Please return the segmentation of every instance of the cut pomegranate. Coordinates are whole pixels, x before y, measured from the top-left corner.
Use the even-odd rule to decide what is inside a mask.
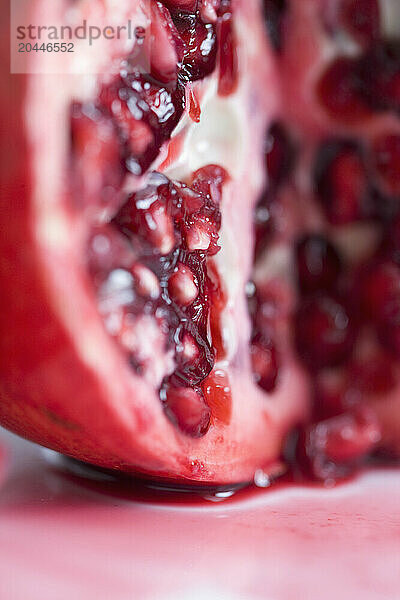
[[[11,114],[3,104],[2,115],[13,114],[1,126],[16,147],[2,175],[6,197],[20,199],[9,215],[6,236],[0,234],[2,256],[1,283],[5,285],[18,273],[7,307],[3,296],[1,323],[1,392],[0,423],[46,446],[96,465],[162,478],[217,485],[252,481],[256,471],[273,469],[290,427],[306,417],[308,385],[304,374],[290,357],[279,359],[279,378],[273,405],[268,402],[266,375],[259,385],[254,382],[249,350],[250,320],[246,313],[245,287],[249,277],[252,253],[251,216],[266,179],[261,150],[271,116],[268,88],[273,59],[267,44],[259,3],[180,0],[156,1],[120,0],[118,14],[142,23],[151,18],[152,55],[148,57],[149,73],[135,63],[138,51],[146,52],[146,44],[131,48],[109,47],[110,72],[121,61],[118,75],[90,76],[86,85],[61,81],[56,93],[51,78],[45,77],[38,88],[30,77],[3,79],[13,98]],[[36,0],[30,4],[33,22],[44,2]],[[244,171],[237,159],[242,154],[250,162]],[[85,5],[78,1],[73,6],[79,15]],[[7,321],[17,324],[11,336]],[[109,9],[101,5],[106,23]],[[106,52],[93,58],[107,60]],[[239,137],[245,123],[247,135]]]
[[[322,8],[321,0],[148,0],[120,0],[117,7],[95,0],[99,21],[128,20],[142,32],[134,41],[103,43],[101,52],[81,55],[95,75],[71,78],[2,75],[3,89],[10,91],[1,101],[1,131],[11,143],[0,164],[2,191],[6,206],[0,231],[0,285],[9,292],[0,296],[0,424],[34,441],[94,465],[185,484],[228,485],[254,481],[258,473],[274,474],[288,434],[300,426],[297,461],[312,478],[332,482],[349,475],[378,451],[400,457],[400,368],[397,363],[400,352],[400,200],[398,183],[400,80],[399,41],[386,33],[387,13],[375,1],[331,0]],[[32,0],[27,17],[34,23],[43,10],[58,23],[60,4]],[[48,64],[46,55],[27,53],[26,72]],[[75,0],[73,13],[84,18],[88,3]]]

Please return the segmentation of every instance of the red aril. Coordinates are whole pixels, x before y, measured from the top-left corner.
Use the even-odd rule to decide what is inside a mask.
[[[184,43],[185,47],[183,58],[181,76],[184,80],[191,81],[195,81],[203,78],[208,75],[214,70],[216,63],[217,45],[215,25],[211,23],[204,23],[197,12],[191,13],[182,12],[174,14],[174,21],[180,36]]]
[[[223,369],[214,369],[211,373],[203,382],[203,390],[206,401],[211,410],[213,420],[218,420],[227,425],[229,425],[232,417],[232,393],[229,378]]]
[[[204,396],[201,390],[196,388],[176,387],[169,384],[165,384],[161,391],[161,398],[164,403],[166,412],[173,422],[174,420],[181,430],[189,436],[196,438],[204,436],[210,424],[210,410],[205,401]]]
[[[349,35],[362,46],[368,46],[375,40],[379,38],[381,25],[379,0],[329,0],[322,8],[327,27],[331,34],[339,36],[344,32]]]
[[[321,104],[331,117],[338,121],[349,123],[355,120],[363,120],[370,116],[371,112],[364,94],[363,83],[359,73],[359,63],[355,59],[343,57],[339,57],[327,67],[326,71],[322,75],[317,87],[317,91]]]
[[[295,317],[295,336],[297,349],[300,357],[311,370],[317,370],[322,368],[339,364],[345,361],[351,353],[353,347],[355,334],[353,320],[348,310],[343,303],[328,295],[315,295],[307,298],[301,302]]]
[[[380,36],[380,9],[378,0],[341,0],[339,9],[342,13],[343,25],[348,28],[349,32],[363,45],[367,45]]]
[[[317,234],[309,234],[300,239],[297,243],[296,248],[296,258],[297,276],[300,289],[304,293],[314,292],[325,289],[329,290],[335,285],[341,271],[341,261],[335,247],[324,236]]]
[[[299,457],[304,468],[312,478],[333,482],[351,474],[377,445],[381,438],[381,434],[378,422],[373,412],[366,409],[361,408],[318,423],[306,430],[300,441],[299,450]]]
[[[373,45],[365,55],[361,58],[359,70],[364,94],[372,108],[383,111],[390,110],[399,112],[400,108],[400,43],[398,39],[393,40],[380,40]]]
[[[315,170],[316,186],[319,199],[330,222],[335,225],[342,225],[362,219],[369,215],[371,203],[368,176],[367,171],[360,148],[350,142],[338,140],[330,140],[319,149]]]

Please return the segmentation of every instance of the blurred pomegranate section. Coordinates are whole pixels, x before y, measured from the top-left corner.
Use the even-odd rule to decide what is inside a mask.
[[[395,1],[319,0],[122,0],[117,17],[150,27],[123,48],[110,42],[92,60],[91,72],[98,73],[97,59],[110,65],[102,74],[78,77],[47,75],[2,76],[7,95],[2,101],[1,129],[13,143],[0,169],[5,202],[0,231],[0,283],[8,292],[0,297],[0,422],[8,428],[39,443],[94,465],[184,483],[215,485],[251,482],[257,472],[275,475],[291,431],[300,430],[295,452],[298,469],[309,477],[329,483],[348,476],[376,455],[400,455],[400,229],[400,190],[396,175],[400,172],[400,42],[393,34],[393,21],[400,18]],[[31,19],[39,18],[46,1],[34,0],[29,7]],[[112,16],[112,9],[95,0],[104,26]],[[84,19],[86,2],[77,0],[73,7]],[[45,54],[31,53],[26,61],[46,61]],[[136,57],[147,50],[147,73]]]

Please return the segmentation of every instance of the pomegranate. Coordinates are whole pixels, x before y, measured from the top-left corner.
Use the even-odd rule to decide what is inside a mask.
[[[386,31],[392,0],[366,2],[364,13],[356,1],[330,0],[325,11],[320,0],[122,0],[117,14],[136,23],[149,22],[150,49],[138,38],[126,46],[110,44],[90,60],[109,61],[109,68],[90,69],[104,74],[79,77],[48,75],[1,76],[9,95],[1,101],[2,130],[11,142],[0,168],[6,206],[0,233],[0,283],[9,291],[0,298],[0,423],[19,434],[70,456],[98,466],[184,483],[226,485],[253,481],[256,473],[275,474],[288,435],[298,427],[297,461],[308,476],[329,482],[348,476],[376,452],[400,455],[400,377],[399,240],[400,199],[396,175],[400,129],[398,110],[400,67],[398,44]],[[30,2],[32,23],[43,9],[43,0]],[[99,13],[106,24],[112,9],[99,1]],[[78,0],[73,6],[84,18],[85,2]],[[136,57],[147,51],[146,70]],[[47,58],[27,56],[28,62]]]

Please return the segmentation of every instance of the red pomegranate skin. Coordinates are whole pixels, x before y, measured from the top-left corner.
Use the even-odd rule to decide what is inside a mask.
[[[0,424],[21,436],[75,458],[104,467],[182,481],[213,484],[251,481],[259,468],[267,471],[275,463],[288,430],[306,412],[307,379],[293,367],[287,370],[285,383],[272,401],[238,370],[231,369],[229,375],[231,394],[231,420],[216,418],[204,438],[194,439],[183,434],[166,418],[157,392],[131,370],[106,332],[96,306],[91,283],[85,265],[86,221],[68,197],[65,179],[67,156],[66,129],[62,90],[70,78],[44,75],[9,75],[7,64],[1,75],[2,88],[7,91],[0,99],[0,128],[8,146],[0,164],[0,178],[4,207],[0,229],[0,311]],[[257,98],[261,111],[250,126],[254,132],[252,146],[261,149],[266,82],[272,71],[265,58],[268,54],[258,3],[237,2],[237,13],[244,27],[258,39],[260,54],[248,53],[242,39],[238,44],[239,59],[247,61],[247,86],[252,79],[252,102]],[[3,3],[1,11],[3,57],[8,56],[9,40],[7,9]],[[34,23],[36,11],[42,8],[42,0],[33,0],[28,6]],[[300,400],[295,402],[294,389]]]

